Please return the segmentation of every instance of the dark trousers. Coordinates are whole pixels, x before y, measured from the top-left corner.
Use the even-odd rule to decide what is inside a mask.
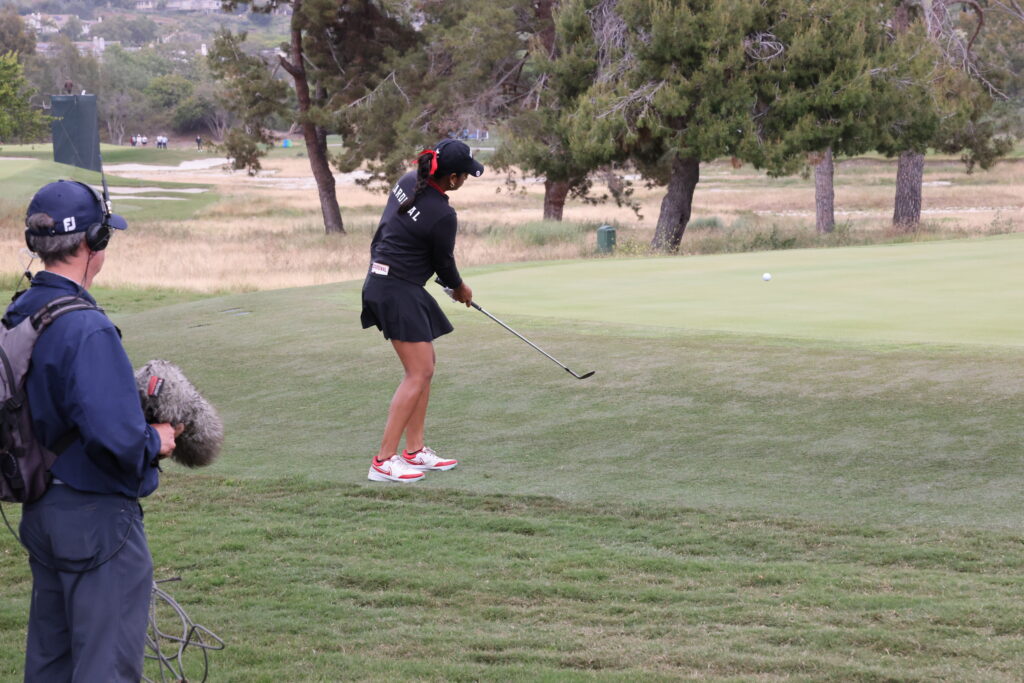
[[[153,569],[138,501],[120,496],[80,492],[63,485],[53,485],[40,500],[24,506],[20,527],[21,539],[29,551],[33,582],[25,662],[25,683],[79,683],[138,682],[142,675],[148,614],[151,597]]]

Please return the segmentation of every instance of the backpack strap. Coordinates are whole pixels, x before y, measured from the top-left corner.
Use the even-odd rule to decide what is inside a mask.
[[[79,296],[75,295],[68,295],[51,301],[30,317],[32,326],[41,334],[58,318],[67,313],[82,310],[94,310],[104,314],[103,309]],[[80,437],[80,430],[76,427],[60,437],[51,449],[54,454],[59,455]]]
[[[80,310],[94,310],[104,313],[103,309],[75,294],[54,299],[31,316],[31,324],[40,334],[59,317],[67,313]]]

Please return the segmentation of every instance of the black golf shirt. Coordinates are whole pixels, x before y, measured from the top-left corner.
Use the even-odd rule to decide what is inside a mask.
[[[429,184],[420,195],[411,209],[400,213],[398,207],[407,197],[412,195],[416,184],[416,172],[412,171],[403,176],[391,191],[378,228],[371,244],[371,255],[373,262],[387,267],[387,276],[394,277],[423,286],[435,272],[446,287],[456,288],[463,282],[455,264],[454,249],[457,226],[457,214],[449,205],[447,195]],[[380,272],[380,268],[375,266],[375,272]]]

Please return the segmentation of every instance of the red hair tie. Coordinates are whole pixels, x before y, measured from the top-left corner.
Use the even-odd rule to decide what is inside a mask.
[[[429,175],[433,176],[436,172],[438,168],[438,161],[437,154],[436,150],[427,149],[422,151],[419,155],[421,157],[425,154],[431,155],[431,164],[430,168]]]

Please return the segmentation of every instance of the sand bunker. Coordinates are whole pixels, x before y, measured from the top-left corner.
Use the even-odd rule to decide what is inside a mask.
[[[148,192],[157,192],[176,193],[193,194],[204,193],[209,190],[205,188],[173,188],[151,187],[118,187],[109,189],[112,196],[123,195],[130,195]],[[145,199],[141,196],[140,199]]]
[[[208,169],[227,165],[230,162],[225,158],[213,158],[211,159],[201,159],[186,161],[182,162],[176,166],[166,166],[143,164],[111,164],[104,167],[106,171],[115,172],[122,174],[133,172],[163,172],[188,171]]]

